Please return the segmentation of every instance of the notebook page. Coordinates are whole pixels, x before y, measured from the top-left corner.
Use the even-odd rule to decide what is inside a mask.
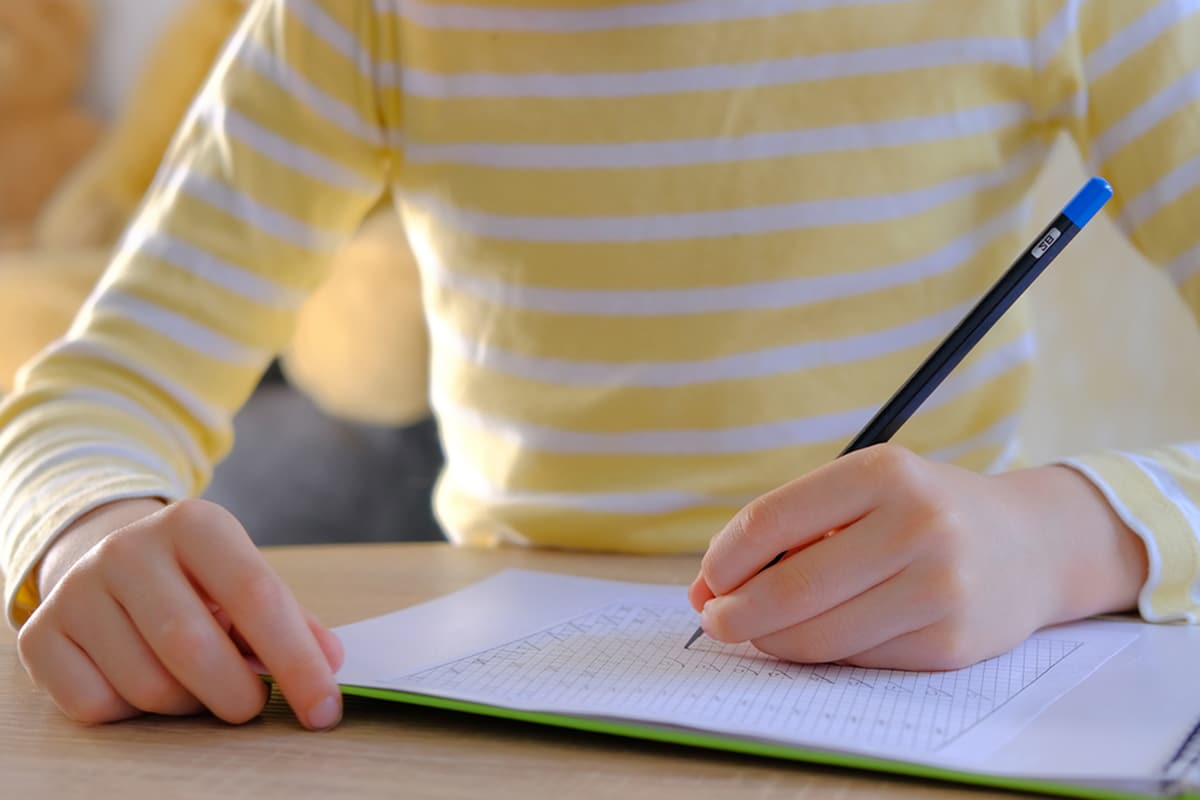
[[[339,681],[456,698],[517,709],[649,722],[817,748],[842,750],[942,764],[978,765],[1056,699],[1134,638],[1127,626],[1088,623],[1043,631],[1007,654],[955,672],[923,673],[786,663],[761,654],[749,645],[725,645],[704,637],[686,651],[682,646],[698,621],[680,587],[617,583],[512,570],[421,609],[426,617],[416,626],[405,625],[405,611],[376,622],[369,636],[407,642],[407,665],[390,673],[377,662],[373,676],[355,681],[339,673]],[[446,641],[430,629],[448,622],[460,632],[456,651],[447,657]],[[475,631],[454,621],[464,613],[490,616],[489,624]],[[421,665],[421,642],[431,633],[434,645]],[[341,631],[350,657],[359,638]]]

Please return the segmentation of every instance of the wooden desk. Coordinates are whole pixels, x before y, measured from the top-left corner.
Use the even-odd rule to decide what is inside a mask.
[[[73,796],[135,800],[139,798],[390,797],[481,798],[486,800],[608,797],[695,800],[712,797],[799,798],[1011,798],[1016,795],[837,770],[575,732],[347,697],[343,724],[333,731],[317,735],[303,731],[276,693],[259,720],[234,728],[208,717],[184,719],[148,718],[90,728],[69,722],[30,683],[19,662],[11,630],[0,632],[0,797],[37,799]],[[461,587],[510,565],[622,579],[684,583],[694,575],[698,560],[690,557],[639,558],[509,550],[469,552],[438,544],[304,547],[267,550],[268,556],[304,603],[328,625],[338,625],[400,608]]]

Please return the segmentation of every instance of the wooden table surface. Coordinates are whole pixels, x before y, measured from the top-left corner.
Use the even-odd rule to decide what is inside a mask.
[[[37,799],[72,796],[132,800],[140,798],[401,797],[516,799],[614,797],[694,800],[707,797],[802,798],[1013,798],[1015,794],[790,763],[572,731],[357,698],[346,698],[344,720],[334,731],[316,734],[302,730],[276,692],[260,719],[236,728],[210,718],[145,718],[90,728],[68,721],[31,685],[18,660],[13,633],[5,627],[0,639],[0,797]],[[268,557],[308,607],[331,627],[391,611],[461,587],[509,566],[632,580],[685,583],[694,576],[698,558],[605,556],[522,550],[474,551],[433,544],[323,546],[267,549]]]

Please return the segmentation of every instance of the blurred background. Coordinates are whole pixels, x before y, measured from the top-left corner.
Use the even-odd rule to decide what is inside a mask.
[[[1141,446],[1200,436],[1200,415],[1192,410],[1200,391],[1200,343],[1195,323],[1165,278],[1141,259],[1107,218],[1101,218],[1059,259],[1027,296],[1041,343],[1031,407],[1022,427],[1024,451],[1032,463],[1100,447]],[[84,120],[78,137],[95,148],[120,146],[133,154],[154,152],[182,109],[180,93],[207,68],[223,26],[241,9],[242,0],[44,0],[47,5],[86,7],[92,20],[76,32],[81,85],[65,100]],[[355,491],[392,493],[396,504],[379,510],[378,539],[395,530],[396,518],[409,520],[419,539],[438,535],[423,503],[440,460],[434,428],[421,420],[423,397],[402,397],[404,387],[373,387],[373,395],[401,398],[389,408],[355,407],[356,398],[324,397],[324,408],[355,412],[369,424],[323,427],[306,424],[322,414],[275,375],[274,396],[247,411],[238,421],[239,452],[256,452],[259,465],[248,472],[219,471],[213,492],[219,495],[269,469],[271,443],[278,435],[299,435],[314,429],[313,463],[283,470],[296,474],[290,486],[273,488],[267,481],[254,491],[283,493],[277,503],[286,506],[286,492],[315,491],[340,469],[319,455],[327,444],[348,447],[380,477]],[[67,314],[103,259],[106,220],[99,219],[89,242],[61,242],[43,249],[10,233],[6,244],[19,258],[0,256],[0,321],[35,295],[44,308]],[[1035,221],[1049,219],[1081,183],[1086,173],[1070,142],[1059,143],[1038,185]],[[404,250],[403,235],[383,222],[357,243],[359,260],[396,271],[388,261]],[[387,331],[416,371],[423,369],[424,332],[417,312],[409,308],[409,327]],[[136,174],[135,158],[117,148],[103,167],[133,186],[149,178]],[[96,166],[71,162],[88,157],[66,154],[65,181]],[[323,369],[331,357],[325,352],[311,366],[299,359],[292,369],[303,383],[306,368]],[[321,528],[311,520],[293,520],[294,539],[312,538],[302,530]],[[412,285],[397,288],[397,303],[412,297]],[[17,73],[33,74],[38,64],[16,64]],[[113,199],[114,219],[130,210]],[[370,520],[358,534],[373,538]],[[0,57],[0,85],[6,61]],[[0,24],[0,56],[5,45]]]

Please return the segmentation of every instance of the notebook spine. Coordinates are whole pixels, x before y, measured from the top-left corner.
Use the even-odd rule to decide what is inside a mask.
[[[1181,795],[1186,792],[1200,790],[1200,721],[1198,721],[1175,753],[1168,762],[1163,772],[1164,794],[1169,797]]]

